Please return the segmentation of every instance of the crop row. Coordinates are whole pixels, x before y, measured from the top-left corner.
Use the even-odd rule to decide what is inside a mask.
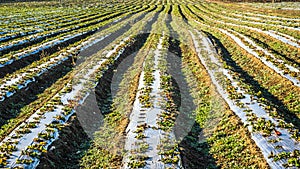
[[[35,56],[42,55],[39,57],[45,57],[57,51],[58,50],[64,50],[66,49],[62,49],[66,46],[66,44],[77,40],[82,36],[82,30],[83,31],[87,32],[83,34],[87,34],[86,35],[94,33],[96,31],[100,31],[107,28],[109,24],[111,26],[125,19],[129,16],[135,13],[138,13],[144,9],[145,8],[141,8],[141,9],[131,11],[119,16],[115,18],[108,19],[104,21],[100,24],[93,25],[86,28],[65,33],[59,35],[52,38],[47,39],[46,41],[41,41],[43,42],[28,47],[18,51],[12,52],[11,53],[6,55],[1,59],[4,64],[0,65],[2,71],[1,76],[5,75],[6,73],[10,73],[22,67],[20,66],[25,64],[23,64],[19,63],[24,59],[22,63],[26,60],[28,62],[32,61],[40,59],[39,58]],[[8,69],[4,67],[6,67],[11,67]],[[15,53],[17,54],[12,54]]]
[[[121,162],[118,155],[113,153],[121,153],[123,148],[122,140],[120,140],[127,124],[126,120],[127,114],[131,109],[130,107],[135,99],[136,91],[136,87],[138,84],[138,80],[139,78],[141,65],[152,43],[146,42],[144,45],[140,42],[138,42],[140,47],[143,45],[144,50],[140,50],[136,55],[135,53],[134,63],[129,67],[133,66],[136,68],[128,68],[129,71],[123,73],[128,75],[122,76],[125,77],[120,84],[120,90],[117,91],[123,94],[117,94],[117,96],[113,101],[113,105],[112,112],[104,118],[104,124],[96,135],[95,141],[93,143],[93,147],[88,151],[93,153],[87,154],[83,159],[82,165],[86,167],[91,167],[95,165],[101,167],[115,166],[119,166]],[[149,21],[148,23],[146,22],[142,25],[139,23],[135,24],[130,30],[135,32],[139,32],[144,29],[149,29],[146,27],[151,27],[152,23],[155,22],[158,13],[152,12],[146,16],[144,21]],[[117,151],[107,151],[116,146],[121,148]],[[143,34],[145,35],[138,35],[140,41],[149,35]],[[161,11],[162,7],[160,5],[156,11]],[[125,49],[125,53],[133,52]],[[146,147],[143,143],[142,147]],[[134,35],[136,33],[130,32]],[[98,141],[103,139],[103,141]],[[108,141],[113,140],[115,141]]]
[[[106,36],[111,36],[109,35],[113,32],[117,32],[123,26],[119,26],[124,24],[124,22],[133,21],[138,17],[142,15],[141,14],[137,14],[137,15],[130,18],[113,26],[109,29],[107,29],[95,35],[95,37],[90,39],[91,40],[86,39],[86,40],[79,41],[78,44],[82,44],[73,49],[76,50],[73,52],[74,54],[79,52],[78,49],[82,50],[98,42],[103,40]],[[6,127],[1,130],[2,131],[1,136],[3,139],[3,134],[5,134],[7,132],[11,131],[14,127],[10,126],[13,125],[19,125],[17,124],[21,121],[20,120],[14,121],[16,120],[10,120],[9,124],[2,127]],[[30,111],[25,108],[24,107],[20,113],[20,117],[24,118],[28,117],[28,112],[33,111],[31,108],[40,105],[38,104],[36,105],[28,105],[29,107],[27,108],[31,109]],[[46,96],[43,95],[39,100],[47,100]],[[149,10],[153,9],[154,8],[149,8]],[[83,48],[80,48],[80,46],[83,46]],[[72,57],[76,57],[74,56],[72,55]]]
[[[14,50],[22,49],[23,48],[46,39],[46,38],[50,38],[58,35],[64,33],[76,30],[80,30],[80,29],[95,25],[100,23],[104,21],[120,15],[126,12],[126,7],[123,12],[122,9],[118,12],[113,13],[109,11],[103,14],[98,14],[98,16],[93,16],[90,18],[84,18],[78,21],[74,21],[76,22],[74,23],[67,24],[65,28],[64,26],[58,28],[54,31],[52,30],[46,31],[26,37],[23,37],[13,41],[9,41],[3,44],[2,45],[0,50],[2,54],[5,54]],[[127,9],[130,10],[130,9],[131,8]]]
[[[143,70],[139,78],[138,93],[136,94],[136,98],[133,104],[133,110],[130,115],[129,119],[130,121],[126,130],[127,132],[125,144],[125,148],[129,153],[129,160],[130,161],[126,162],[126,157],[124,158],[125,164],[125,168],[141,168],[147,165],[146,161],[150,158],[147,154],[150,144],[146,139],[148,137],[145,130],[151,130],[152,125],[148,124],[149,119],[146,118],[149,114],[154,105],[152,95],[151,96],[153,89],[152,85],[155,80],[153,74],[153,65],[154,67],[153,58],[153,50],[149,51],[144,51],[147,56],[143,64]],[[154,40],[157,39],[150,35],[153,40],[149,42],[153,44],[158,44]],[[151,160],[155,160],[154,158]],[[140,49],[143,50],[143,48]]]
[[[75,67],[67,71],[63,76],[53,80],[52,85],[40,93],[14,117],[7,119],[7,124],[1,126],[0,139],[0,167],[35,168],[41,157],[48,153],[49,147],[57,139],[68,120],[93,92],[100,97],[100,106],[104,116],[103,123],[94,135],[91,145],[80,162],[81,167],[92,168],[125,167],[125,168],[152,167],[180,168],[182,164],[186,168],[204,167],[217,168],[268,168],[299,167],[300,134],[299,107],[300,94],[298,52],[299,54],[299,31],[297,19],[287,14],[262,13],[259,9],[249,14],[240,9],[250,10],[247,6],[240,7],[218,3],[196,3],[192,0],[180,1],[167,0],[163,1],[129,2],[125,4],[106,6],[95,2],[89,13],[82,14],[86,9],[72,10],[71,14],[76,14],[73,19],[69,13],[63,13],[67,19],[51,17],[52,11],[34,20],[23,20],[19,18],[26,13],[35,17],[39,11],[12,11],[14,18],[10,21],[18,24],[15,28],[2,26],[3,44],[1,49],[0,70],[4,70],[0,85],[0,104],[6,106],[21,106],[16,104],[4,105],[33,84],[41,88],[45,85],[35,79],[46,76],[48,72],[55,72],[57,67],[70,61]],[[101,51],[80,55],[80,52],[94,45],[100,45]],[[36,32],[30,30],[18,30],[22,26],[30,27],[36,24],[41,29]],[[118,67],[125,58],[130,60],[125,70],[119,71]],[[108,87],[116,86],[116,96],[111,96]],[[116,84],[108,77],[121,74]],[[12,36],[8,38],[7,29],[13,29]],[[22,61],[27,61],[26,65],[17,65]],[[98,9],[103,9],[104,13],[97,13]],[[15,66],[14,70],[6,71]],[[143,5],[143,3],[158,5]],[[8,22],[10,17],[4,17]]]
[[[263,168],[268,167],[266,163],[255,144],[251,140],[250,135],[244,127],[238,117],[225,105],[220,97],[218,92],[212,84],[215,80],[211,78],[209,72],[207,74],[207,68],[202,65],[203,63],[201,59],[205,56],[212,54],[214,50],[208,47],[207,49],[208,41],[204,41],[205,43],[195,41],[194,38],[197,37],[201,38],[200,34],[194,35],[191,36],[188,29],[182,30],[181,27],[190,28],[182,21],[178,21],[176,27],[174,23],[174,28],[178,31],[181,36],[181,46],[183,53],[182,53],[189,84],[194,86],[191,90],[195,99],[195,103],[197,107],[195,111],[196,121],[202,129],[200,131],[200,142],[194,141],[190,138],[186,138],[184,141],[187,145],[190,141],[190,145],[196,148],[203,150],[194,152],[204,157],[204,162],[198,165],[216,167],[214,159],[221,168],[233,168],[236,166],[247,166],[251,165],[257,168]],[[190,137],[197,137],[196,128],[195,131],[191,133]],[[197,164],[197,162],[192,162],[190,167]],[[250,153],[247,149],[255,150]],[[179,11],[177,11],[177,16],[181,15]],[[215,65],[213,69],[217,69]],[[234,123],[236,127],[232,127]],[[208,150],[208,154],[204,153]],[[192,32],[195,30],[189,30]],[[184,151],[183,153],[189,153]],[[254,164],[253,162],[257,160]]]
[[[251,88],[247,87],[243,84],[241,79],[236,78],[237,74],[236,72],[234,75],[235,79],[239,80],[239,83],[235,83],[231,82],[227,83],[228,84],[235,84],[233,88],[226,88],[232,90],[231,92],[236,93],[238,97],[231,97],[231,99],[237,99],[239,100],[236,104],[242,108],[247,107],[248,107],[243,100],[251,100],[251,102],[249,107],[252,107],[249,109],[252,109],[255,114],[260,114],[261,117],[262,115],[263,110],[266,112],[270,112],[270,111],[274,110],[272,105],[268,104],[268,101],[264,98],[260,98],[261,96],[261,92],[256,93],[254,96],[249,96],[255,93]],[[266,120],[267,119],[268,119],[266,115],[263,115],[263,116],[264,117],[257,121],[258,118],[255,116],[250,118],[250,124],[254,126],[253,127],[254,132],[260,131],[264,131],[267,133],[264,133],[270,136],[270,135],[273,130],[277,131],[273,134],[277,134],[282,135],[278,131],[274,129],[276,123],[276,127],[285,128],[284,132],[286,133],[287,132],[290,137],[295,133],[291,130],[295,130],[295,129],[292,124],[292,126],[281,120],[278,121],[274,123],[270,121]],[[280,143],[286,145],[295,144],[290,142],[291,138],[282,138],[282,140],[285,140]],[[255,104],[254,100],[256,100],[261,104],[256,103],[258,105],[256,106],[252,106],[251,104]],[[250,95],[245,95],[242,91],[246,89],[248,94],[249,94],[250,91]],[[274,112],[269,114],[274,118],[280,118],[275,116],[274,117]],[[241,85],[243,89],[237,87],[236,84]],[[257,143],[259,147],[262,144],[267,144],[265,143],[261,143]],[[286,125],[281,125],[277,126],[279,122]],[[258,126],[264,126],[267,128],[261,128]],[[291,141],[292,142],[296,142],[296,146],[298,144],[296,139],[296,141]],[[227,45],[229,41],[227,38],[226,43]],[[227,47],[226,49],[228,50],[231,48]],[[286,147],[286,151],[290,151]],[[261,109],[256,109],[261,106]],[[264,154],[265,158],[268,155]],[[219,37],[217,38],[221,37],[223,36],[217,36]],[[230,69],[232,69],[230,64]],[[294,164],[289,164],[292,165],[296,165]],[[212,34],[215,34],[215,30],[214,33]],[[248,109],[245,110],[248,111]],[[241,56],[240,54],[239,57]],[[237,88],[238,90],[235,89]],[[244,119],[246,118],[241,118]]]
[[[51,70],[52,65],[57,63],[60,59],[61,58],[68,58],[67,56],[71,54],[72,52],[73,54],[80,53],[75,51],[79,49],[77,46],[79,42],[74,43],[76,44],[71,45],[66,49],[60,50],[60,51],[49,56],[45,57],[40,60],[35,62],[28,66],[24,68],[6,76],[6,77],[2,79],[2,96],[6,96],[8,97],[10,96],[17,90],[24,87],[23,83],[24,84],[26,84],[25,86],[32,81],[31,79],[36,75],[40,76],[41,74],[45,72],[45,68],[49,67]],[[86,34],[90,34],[90,32],[95,32],[94,28],[95,29],[97,30],[99,26],[103,26],[113,21],[115,19],[111,19],[106,22],[102,22],[101,25],[92,26],[92,30],[86,31],[88,32],[78,34],[77,36],[82,36]],[[26,71],[30,69],[30,72]],[[103,35],[104,39],[105,35]],[[42,73],[40,72],[38,71],[42,71]],[[26,81],[29,80],[28,82]],[[3,97],[2,100],[4,99]]]
[[[91,12],[84,14],[76,14],[78,15],[76,18],[76,15],[71,15],[72,13],[74,14],[76,13],[70,11],[70,13],[68,13],[69,17],[62,17],[64,18],[56,17],[52,22],[51,18],[45,18],[45,21],[41,21],[40,23],[36,23],[34,24],[36,28],[34,31],[30,30],[24,30],[16,31],[16,32],[10,29],[13,32],[9,34],[5,34],[0,38],[1,40],[1,42],[11,41],[15,39],[19,39],[22,37],[35,34],[37,33],[41,33],[47,31],[49,31],[69,26],[76,23],[81,23],[77,21],[87,21],[97,17],[97,16],[101,16],[101,14],[99,15],[96,10],[91,10]],[[110,12],[105,10],[103,12],[105,13]],[[17,27],[18,24],[19,23],[15,23]],[[28,26],[24,27],[26,28],[30,27]],[[50,23],[54,22],[53,23],[53,24]],[[35,30],[37,29],[38,27],[38,30]]]
[[[286,90],[297,90],[297,87],[293,86],[287,84],[287,82],[280,82],[282,83],[277,83],[275,84],[280,84],[285,86]],[[280,91],[276,91],[272,89],[269,89],[270,93],[271,93],[276,96],[280,96],[279,95],[274,93],[280,92],[281,94],[280,98],[283,98],[286,94],[282,94],[286,92]],[[256,69],[253,69],[250,71],[261,72],[262,74],[261,70],[270,70],[270,68],[264,68],[266,67],[261,61],[260,63],[264,66]],[[265,72],[263,76],[259,76],[255,75],[253,77],[257,78],[267,76],[275,73],[271,73],[265,74]],[[259,78],[262,80],[257,80],[262,83],[265,81],[269,81],[265,78],[263,79],[261,78]],[[297,106],[294,108],[293,108],[289,110],[293,112],[297,111]],[[286,81],[283,77],[279,77],[280,78],[276,80],[282,79],[280,80],[285,81]],[[286,103],[291,99],[286,98],[284,102],[285,103]],[[247,66],[242,68],[252,69],[251,68]],[[252,58],[254,59],[252,55],[250,58]],[[267,87],[265,83],[264,87]],[[246,54],[249,56],[250,56],[250,54]],[[244,60],[245,62],[243,63],[246,63],[246,60]],[[295,107],[295,104],[291,104],[294,105]],[[274,77],[273,80],[275,80]],[[291,101],[294,99],[290,98],[292,99]],[[286,106],[289,107],[289,105]],[[270,81],[271,79],[268,80]],[[254,34],[253,32],[252,34]],[[240,51],[239,49],[238,51]],[[270,82],[269,84],[271,84]],[[272,84],[274,84],[273,82]],[[297,97],[296,95],[295,97]],[[279,99],[281,100],[283,99]]]
[[[14,130],[10,135],[13,138],[17,140],[14,143],[18,146],[18,150],[12,153],[19,158],[16,165],[14,162],[15,158],[10,159],[8,165],[19,166],[19,164],[28,165],[37,160],[36,157],[38,157],[57,136],[57,129],[61,128],[63,123],[69,118],[72,113],[72,109],[76,107],[78,103],[83,102],[88,90],[96,86],[95,80],[101,76],[100,72],[117,59],[122,52],[122,49],[133,41],[129,38],[125,38],[128,40],[125,40],[115,47],[111,52],[102,54],[103,57],[96,57],[90,58],[88,62],[85,62],[77,67],[77,69],[67,75],[68,78],[64,79],[64,83],[68,83],[66,79],[77,78],[80,80],[75,84],[70,83],[71,81],[55,95],[47,102],[43,104],[45,105],[37,111],[28,119],[23,123],[28,124],[34,123],[34,125],[21,125]],[[6,137],[2,144],[5,150],[6,148],[7,140],[11,140]],[[21,137],[27,138],[27,142],[19,142]],[[45,115],[45,121],[41,120],[40,122],[36,120],[41,118]],[[32,145],[28,145],[28,140],[30,140],[33,139]],[[26,129],[26,132],[18,132],[23,130]],[[24,135],[24,134],[29,132],[31,134]],[[88,63],[93,62],[93,65]],[[32,132],[29,131],[31,127]],[[105,50],[101,50],[102,53]],[[93,78],[90,81],[89,78]],[[29,146],[26,149],[25,146]],[[6,151],[12,151],[10,149]]]

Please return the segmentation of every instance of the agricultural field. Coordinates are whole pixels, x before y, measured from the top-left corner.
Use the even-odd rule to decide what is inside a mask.
[[[111,168],[172,168],[201,169],[258,168],[265,169],[300,168],[300,2],[260,3],[239,3],[215,1],[180,0],[109,0],[99,1],[55,0],[0,3],[0,168],[33,169],[69,169],[84,168],[88,169]]]

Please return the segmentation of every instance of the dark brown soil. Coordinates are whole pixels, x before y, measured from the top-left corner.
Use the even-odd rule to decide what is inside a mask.
[[[72,116],[66,126],[60,132],[59,139],[54,142],[48,149],[48,152],[42,155],[42,158],[40,159],[40,163],[37,169],[67,169],[65,168],[71,169],[80,168],[79,165],[80,160],[84,153],[87,147],[89,147],[89,140],[87,135],[82,128],[76,116]]]

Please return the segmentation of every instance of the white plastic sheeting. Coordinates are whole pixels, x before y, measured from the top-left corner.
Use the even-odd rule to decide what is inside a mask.
[[[18,85],[18,89],[26,88],[28,84],[35,81],[34,78],[26,79],[24,83],[20,82],[23,80],[29,75],[33,72],[37,73],[37,76],[40,76],[55,66],[60,64],[69,58],[69,54],[67,54],[73,52],[71,51],[76,51],[77,48],[80,48],[80,52],[81,51],[101,41],[105,38],[111,34],[109,34],[104,36],[100,37],[91,38],[90,40],[84,42],[75,48],[75,47],[70,49],[66,52],[62,53],[57,56],[52,58],[48,61],[41,64],[30,70],[30,72],[26,72],[19,74],[15,77],[13,77],[8,80],[3,82],[0,86],[2,96],[0,100],[0,101],[4,101],[5,100],[5,96],[8,97],[12,96],[16,91],[8,91],[8,90],[4,88],[7,86]]]
[[[14,141],[18,141],[17,145],[17,150],[12,152],[8,161],[7,167],[11,167],[12,168],[18,166],[22,166],[27,169],[31,169],[36,167],[39,163],[39,158],[33,158],[33,163],[29,164],[16,164],[16,159],[26,159],[27,156],[21,155],[22,150],[26,150],[27,146],[34,143],[34,138],[38,138],[38,133],[45,131],[47,125],[51,124],[52,121],[55,120],[55,116],[58,115],[65,117],[65,121],[59,120],[60,124],[64,124],[75,111],[72,112],[66,116],[64,114],[63,107],[68,104],[70,100],[77,100],[76,98],[85,87],[85,83],[91,80],[91,75],[95,73],[95,71],[102,67],[104,62],[110,57],[108,56],[106,58],[99,60],[97,64],[91,68],[84,68],[88,70],[81,79],[79,84],[72,86],[72,91],[61,96],[58,92],[54,97],[59,97],[63,105],[55,105],[54,111],[46,112],[43,117],[38,124],[36,128],[30,129],[32,133],[24,134],[19,138]],[[0,147],[4,143],[10,140],[14,140],[12,136],[16,135],[16,131],[23,125],[31,121],[34,121],[34,117],[39,117],[40,110],[37,110],[33,115],[19,126],[12,131],[1,143],[0,141]],[[58,138],[58,131],[56,130],[53,134],[53,138],[47,141],[45,148],[47,148],[54,141]],[[86,93],[86,96],[82,99],[78,101],[80,105],[83,103],[89,94],[90,93]],[[83,47],[81,50],[99,41],[99,39],[94,39],[94,41],[88,45]],[[114,50],[118,48],[119,46],[123,45],[128,38],[125,38],[121,43],[116,46]],[[119,57],[123,53],[119,52],[115,59]],[[80,71],[79,74],[84,72],[86,71]],[[68,88],[71,84],[66,85]],[[99,38],[103,40],[103,37]],[[98,84],[95,82],[95,86]]]
[[[248,106],[248,110],[249,109],[259,117],[263,117],[270,120],[276,124],[277,124],[276,119],[269,116],[262,107],[263,105],[254,100],[250,100],[250,95],[245,92],[241,87],[238,86],[239,82],[235,80],[230,74],[229,71],[223,68],[221,62],[216,58],[217,54],[215,53],[210,40],[198,32],[197,35],[201,40],[202,47],[200,47],[199,43],[196,39],[196,36],[191,32],[190,32],[194,42],[194,44],[200,60],[208,72],[214,85],[215,85],[219,93],[227,103],[232,111],[241,119],[244,124],[248,124],[247,119],[246,112],[246,108],[241,108],[236,105],[234,101],[230,99],[228,94],[217,79],[215,73],[221,73],[227,77],[231,82],[233,87],[235,87],[239,93],[246,97],[239,101],[243,103]],[[285,160],[280,160],[276,162],[272,159],[268,158],[271,152],[276,153],[282,152],[274,147],[277,145],[281,145],[285,150],[290,152],[296,149],[300,149],[300,143],[294,140],[286,129],[278,129],[282,134],[280,137],[281,140],[275,144],[274,144],[267,141],[274,136],[267,137],[263,137],[260,133],[256,132],[252,132],[251,135],[256,144],[261,150],[264,157],[272,169],[281,169],[285,167],[281,166],[287,161]],[[214,64],[218,66],[218,68],[211,69],[209,66],[210,64]],[[201,54],[202,51],[205,51],[208,55],[206,56]],[[249,131],[253,130],[250,124],[248,127]]]
[[[292,82],[295,86],[300,87],[300,81],[296,78],[284,73],[284,70],[281,70],[271,62],[269,61],[267,61],[267,59],[263,57],[261,57],[252,49],[243,43],[239,38],[227,31],[223,29],[218,29],[222,32],[230,37],[241,47],[249,53],[254,56],[260,60],[267,66],[283,77],[287,79]],[[266,54],[270,55],[270,53],[259,47],[254,44],[251,40],[244,36],[243,37],[243,38],[253,45],[255,45],[257,49],[263,50]],[[273,57],[276,59],[274,56]],[[295,67],[294,69],[296,69]]]
[[[144,140],[149,146],[148,150],[142,154],[146,155],[149,159],[146,162],[144,169],[161,169],[170,167],[181,168],[176,165],[174,166],[169,164],[165,164],[161,161],[162,157],[159,153],[158,147],[161,143],[161,140],[170,134],[170,137],[172,137],[170,133],[167,133],[162,130],[158,129],[159,126],[157,125],[158,115],[162,113],[163,110],[160,105],[161,99],[162,99],[160,85],[160,71],[158,68],[160,52],[158,51],[162,49],[162,43],[163,37],[161,37],[157,48],[154,52],[154,70],[153,74],[154,78],[154,81],[151,87],[152,89],[150,94],[152,98],[153,103],[153,107],[149,108],[143,108],[142,104],[139,100],[139,96],[141,96],[140,92],[137,93],[133,106],[133,110],[129,118],[130,121],[126,129],[127,134],[125,144],[125,150],[128,151],[123,160],[124,165],[123,168],[128,169],[131,167],[127,164],[130,162],[129,156],[130,157],[132,151],[137,148],[136,143],[142,142],[138,139],[134,137],[138,135],[133,131],[136,131],[138,125],[146,124],[149,127],[145,129],[144,133],[146,137]],[[144,70],[140,76],[139,82],[138,91],[145,87],[144,81]],[[143,68],[145,65],[144,61]]]

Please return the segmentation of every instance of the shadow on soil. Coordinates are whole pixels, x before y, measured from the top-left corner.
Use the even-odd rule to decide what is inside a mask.
[[[173,80],[174,93],[176,93],[173,98],[175,102],[179,108],[180,113],[176,121],[175,128],[174,132],[177,139],[181,140],[179,144],[179,148],[182,162],[184,168],[188,169],[211,168],[218,168],[215,160],[209,152],[210,146],[205,142],[201,142],[199,138],[200,138],[202,129],[200,127],[198,123],[196,123],[194,118],[192,115],[197,106],[192,102],[193,98],[190,94],[189,86],[183,71],[182,70],[183,65],[182,60],[182,52],[180,47],[180,43],[177,32],[175,32],[170,24],[172,19],[170,14],[167,20],[167,27],[169,28],[171,36],[169,40],[169,52],[173,54],[167,56],[168,67],[168,71],[172,76],[177,78]],[[186,22],[186,19],[180,9],[179,11]],[[168,13],[171,14],[172,7]]]

